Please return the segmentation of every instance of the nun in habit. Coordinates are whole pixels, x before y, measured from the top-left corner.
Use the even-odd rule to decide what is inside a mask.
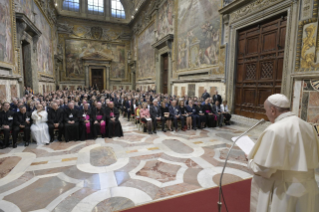
[[[249,161],[248,167],[254,172],[251,189],[251,197],[250,212],[319,212],[319,190],[315,178],[315,170],[319,165],[319,140],[314,128],[308,123],[302,120],[289,110],[290,106],[288,98],[281,94],[273,94],[265,101],[264,106],[268,119],[272,124],[265,129],[258,139],[248,157]]]
[[[38,109],[33,112],[31,117],[33,121],[33,123],[31,127],[31,132],[32,138],[36,141],[38,145],[41,144],[47,144],[47,146],[50,142],[50,137],[47,123],[48,119],[48,113],[44,110],[42,105],[40,104],[38,104],[37,108]]]

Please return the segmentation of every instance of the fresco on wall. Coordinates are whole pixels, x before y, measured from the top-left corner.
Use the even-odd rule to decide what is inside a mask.
[[[84,68],[82,64],[81,58],[92,54],[96,52],[108,58],[112,59],[112,63],[110,73],[110,78],[125,78],[125,45],[117,44],[103,43],[94,41],[76,40],[66,40],[65,43],[66,70],[66,76],[69,77],[83,79],[85,76],[85,72]]]
[[[44,17],[42,13],[36,5],[34,5],[35,12],[37,15],[35,19],[35,24],[41,32],[42,34],[39,39],[37,44],[38,62],[38,71],[41,72],[51,75],[53,74],[53,60],[52,55],[53,57],[53,52],[51,34],[51,28],[45,17]]]
[[[32,12],[32,8],[33,0],[15,0],[15,11],[20,13],[24,13],[30,20],[33,20],[33,16],[34,16]]]
[[[172,0],[168,0],[163,3],[163,5],[159,8],[158,17],[157,35],[158,40],[162,39],[162,38],[168,34],[174,34],[174,1]]]
[[[13,51],[12,32],[12,26],[11,13],[10,0],[0,0],[0,61],[7,63],[12,63],[13,61]]]
[[[137,66],[138,64],[137,73],[137,78],[147,78],[155,76],[155,67],[154,52],[154,48],[151,46],[154,42],[154,23],[153,23],[143,32],[142,32],[138,38],[138,59]]]
[[[179,0],[178,23],[178,38],[177,59],[177,69],[185,69],[202,68],[213,65],[218,64],[219,35],[220,19],[218,10],[221,2],[217,0],[198,0],[194,1],[186,0]]]

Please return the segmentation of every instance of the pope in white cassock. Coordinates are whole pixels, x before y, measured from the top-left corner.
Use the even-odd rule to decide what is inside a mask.
[[[288,98],[281,94],[273,94],[265,101],[264,106],[268,119],[272,124],[266,128],[259,138],[254,147],[248,156],[249,161],[248,166],[253,170],[254,174],[251,191],[251,201],[250,212],[319,212],[319,193],[318,186],[315,179],[315,170],[319,164],[319,140],[313,127],[308,123],[300,119],[296,115],[289,111],[290,105]]]
[[[31,127],[31,134],[33,139],[36,140],[37,144],[49,144],[50,142],[50,136],[48,131],[48,127],[47,123],[48,119],[48,114],[44,109],[43,111],[43,106],[40,104],[38,104],[37,109],[32,114],[31,118],[33,119],[33,123]]]

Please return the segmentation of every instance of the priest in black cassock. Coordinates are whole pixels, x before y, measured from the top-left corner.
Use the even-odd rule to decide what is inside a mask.
[[[4,141],[0,141],[0,150],[9,146],[9,142],[10,132],[12,129],[13,124],[13,120],[14,112],[9,110],[10,108],[10,104],[7,102],[6,101],[3,105],[3,109],[0,114],[0,129],[4,134]]]
[[[51,108],[48,112],[48,123],[50,138],[50,142],[53,142],[54,138],[54,129],[58,129],[59,131],[58,137],[58,141],[62,141],[63,127],[63,109],[58,107],[59,106],[55,103],[52,103]]]
[[[123,132],[121,124],[119,120],[119,113],[118,109],[114,107],[114,103],[112,102],[110,102],[105,112],[106,118],[107,123],[106,136],[110,138],[115,137],[121,137],[123,136]]]
[[[27,106],[23,105],[19,107],[19,112],[18,112],[14,115],[13,122],[13,131],[12,135],[13,141],[13,148],[16,148],[17,146],[17,140],[19,131],[22,130],[24,134],[24,138],[23,139],[25,142],[25,146],[28,146],[30,141],[30,134],[31,118],[31,114],[28,112],[26,112],[26,107]]]
[[[71,140],[74,141],[78,141],[79,139],[79,116],[78,112],[74,107],[74,103],[72,102],[70,102],[64,112],[64,119],[65,127],[64,125],[65,130],[64,134],[65,138],[65,141],[68,142]]]

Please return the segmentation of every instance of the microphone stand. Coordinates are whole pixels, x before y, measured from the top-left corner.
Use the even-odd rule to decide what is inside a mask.
[[[254,125],[247,130],[238,137],[237,138],[233,143],[226,157],[224,165],[221,173],[219,185],[219,201],[217,202],[218,206],[218,212],[221,212],[222,210],[222,203],[221,199],[222,191],[222,180],[225,170],[228,160],[229,156],[231,152],[231,151],[238,140],[249,132],[256,127],[261,124],[265,122],[265,121],[266,120],[262,119],[259,121]]]

